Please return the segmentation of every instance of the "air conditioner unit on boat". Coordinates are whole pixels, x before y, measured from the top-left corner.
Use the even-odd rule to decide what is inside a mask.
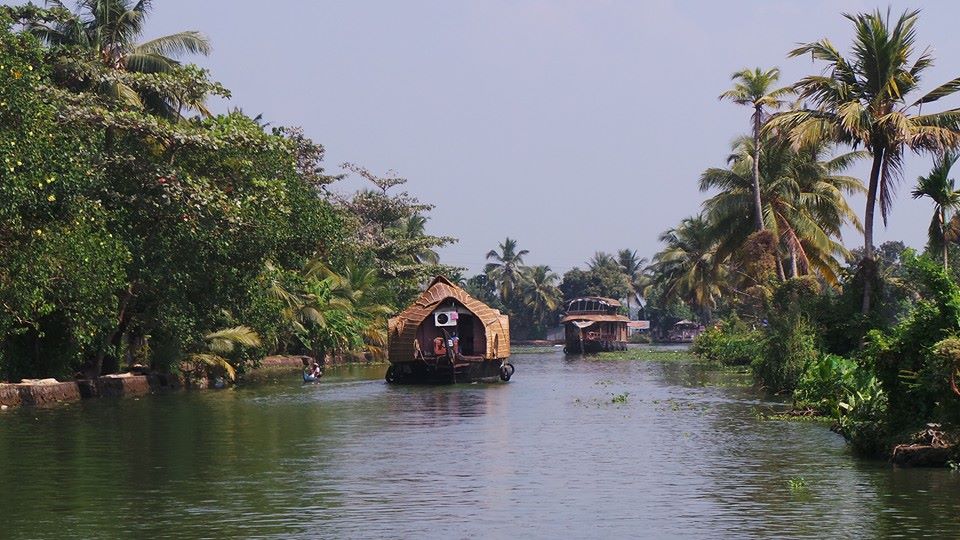
[[[435,325],[438,327],[452,327],[457,325],[458,315],[457,311],[443,311],[441,312],[435,312],[434,315]]]

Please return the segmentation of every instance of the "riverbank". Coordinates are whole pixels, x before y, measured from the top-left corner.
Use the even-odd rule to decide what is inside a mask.
[[[158,373],[136,374],[127,372],[102,376],[95,379],[80,379],[72,381],[59,381],[53,378],[41,379],[27,379],[19,383],[0,383],[0,410],[23,406],[46,406],[79,401],[83,399],[106,397],[132,397],[183,389],[199,390],[209,388],[209,381],[205,379],[196,380],[170,373]],[[273,373],[299,372],[303,368],[305,356],[287,355],[275,355],[264,358],[257,367],[246,372],[244,377],[251,380],[259,380]],[[367,360],[354,360],[345,356],[340,355],[326,359],[325,366],[372,365],[380,363]]]
[[[0,408],[8,408],[22,406],[45,406],[97,397],[117,397],[138,396],[160,391],[167,391],[185,387],[185,382],[175,375],[158,373],[138,375],[129,373],[102,376],[97,378],[63,382],[55,379],[26,380],[19,383],[0,383]]]

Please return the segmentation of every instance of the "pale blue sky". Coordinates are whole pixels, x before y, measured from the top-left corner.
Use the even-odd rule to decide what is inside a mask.
[[[340,162],[353,161],[381,173],[391,168],[410,179],[409,192],[437,205],[428,227],[433,233],[458,237],[461,242],[442,251],[444,262],[480,270],[485,252],[509,235],[531,252],[526,263],[547,264],[560,273],[581,264],[596,251],[630,247],[648,258],[659,249],[657,234],[698,210],[704,195],[697,191],[698,176],[705,168],[722,165],[732,138],[748,129],[748,110],[716,99],[730,84],[730,74],[746,66],[781,67],[784,85],[820,69],[807,58],[786,59],[786,53],[798,43],[827,37],[844,50],[848,49],[852,25],[840,15],[889,5],[858,1],[548,1],[544,0],[430,1],[296,1],[156,0],[146,37],[188,29],[205,31],[214,45],[213,56],[195,59],[234,92],[232,101],[217,108],[237,106],[276,125],[302,125],[309,136],[327,147],[327,170],[338,171]],[[937,62],[922,85],[926,90],[960,74],[960,42],[955,39],[960,2],[892,3],[895,16],[906,7],[922,7],[918,44],[933,46]],[[909,156],[889,227],[878,231],[879,240],[901,239],[916,247],[923,244],[931,210],[929,202],[912,200],[908,194],[917,176],[927,171],[930,158]],[[843,238],[850,248],[861,244],[863,239],[852,231]],[[352,190],[360,183],[347,180],[338,189]],[[864,201],[857,199],[854,206],[862,216]],[[939,107],[958,106],[960,100],[949,100]],[[852,172],[864,178],[865,165]]]

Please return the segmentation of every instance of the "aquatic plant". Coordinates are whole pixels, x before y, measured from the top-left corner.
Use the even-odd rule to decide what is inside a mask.
[[[793,477],[787,480],[787,484],[791,492],[796,494],[808,492],[808,486],[806,480],[802,477]]]

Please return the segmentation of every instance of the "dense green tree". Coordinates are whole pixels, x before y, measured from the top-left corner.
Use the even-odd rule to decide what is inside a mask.
[[[17,380],[22,377],[63,376],[71,374],[114,323],[118,302],[114,293],[124,287],[124,268],[132,255],[110,225],[108,208],[99,194],[104,187],[104,179],[98,172],[96,150],[101,142],[101,134],[58,121],[66,103],[39,90],[50,83],[51,70],[38,43],[30,36],[10,32],[11,19],[0,9],[0,129],[0,293],[0,379]]]
[[[425,284],[436,275],[447,274],[458,270],[432,261],[438,259],[435,249],[457,241],[452,237],[428,235],[425,231],[426,218],[424,214],[432,209],[432,205],[420,201],[406,191],[396,192],[397,188],[407,183],[407,179],[400,177],[392,171],[381,177],[361,166],[344,162],[343,168],[356,174],[374,186],[339,199],[339,206],[344,211],[353,231],[354,257],[361,257],[368,254],[382,279],[390,280],[395,293],[389,303],[398,306],[405,305],[417,295]]]
[[[146,20],[153,6],[152,0],[82,0],[77,3],[77,13],[70,12],[61,0],[48,0],[47,4],[65,15],[53,21],[31,20],[27,25],[29,30],[50,46],[69,47],[88,53],[89,57],[108,69],[138,73],[171,73],[181,65],[174,57],[187,53],[208,55],[211,51],[210,43],[204,35],[196,31],[184,31],[140,42]],[[170,119],[179,119],[184,106],[195,107],[208,114],[200,99],[183,100],[183,93],[137,89],[123,80],[114,78],[100,80],[94,89],[138,108],[143,108]],[[85,78],[74,76],[68,81],[73,85],[83,85]]]
[[[602,265],[594,269],[582,270],[578,268],[574,268],[564,274],[560,287],[565,301],[569,301],[577,297],[590,296],[608,297],[617,299],[622,298],[629,292],[629,285],[625,276],[616,265]]]
[[[923,74],[934,62],[928,49],[913,59],[918,11],[906,11],[894,21],[878,11],[845,16],[853,23],[855,32],[851,57],[845,57],[826,39],[802,45],[791,51],[790,56],[808,55],[827,64],[824,74],[805,77],[794,86],[798,95],[809,102],[810,107],[777,114],[767,123],[770,128],[788,130],[793,141],[799,145],[825,137],[837,142],[866,150],[872,158],[864,219],[864,269],[869,280],[874,277],[874,214],[877,201],[885,223],[893,202],[893,185],[900,174],[904,149],[941,151],[958,143],[957,129],[960,112],[953,110],[942,112],[920,112],[920,107],[960,91],[960,78],[947,82],[915,100],[907,98],[917,90]],[[872,287],[865,287],[862,305],[863,313],[870,311]]]
[[[413,215],[401,220],[396,227],[399,232],[408,242],[415,243],[428,236],[425,227],[428,218],[421,215]],[[412,259],[414,263],[424,265],[424,264],[435,265],[439,264],[440,258],[437,252],[429,246],[424,246],[421,251],[412,253]]]

